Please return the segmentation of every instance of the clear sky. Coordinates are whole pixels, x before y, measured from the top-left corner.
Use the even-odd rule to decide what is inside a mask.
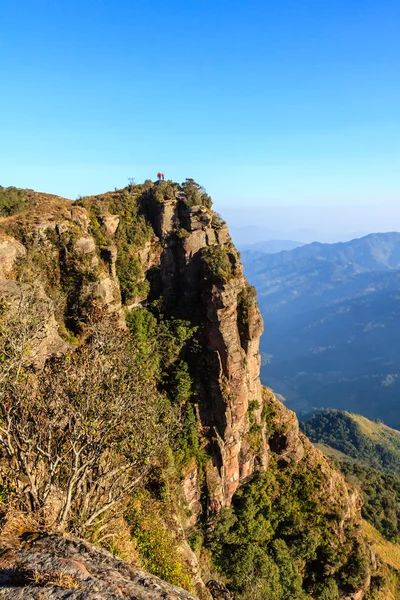
[[[253,214],[253,223],[267,227],[269,218],[283,209],[296,220],[292,229],[307,227],[309,221],[323,219],[323,207],[350,207],[356,219],[347,225],[341,211],[336,213],[337,224],[324,227],[358,230],[400,229],[400,2],[396,0],[71,0],[0,0],[1,27],[0,42],[0,184],[34,188],[73,198],[126,185],[130,176],[141,182],[163,169],[166,177],[180,181],[189,176],[204,184],[220,211],[238,224]]]

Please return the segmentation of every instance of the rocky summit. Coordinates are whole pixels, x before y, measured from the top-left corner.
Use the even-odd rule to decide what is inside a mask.
[[[0,220],[0,273],[2,374],[0,476],[2,530],[0,598],[187,598],[286,599],[385,598],[386,572],[361,531],[360,496],[300,431],[295,415],[281,404],[269,389],[261,387],[259,342],[263,327],[254,289],[248,284],[225,222],[211,209],[211,197],[190,178],[180,185],[171,181],[150,182],[74,201],[26,190],[1,187]]]

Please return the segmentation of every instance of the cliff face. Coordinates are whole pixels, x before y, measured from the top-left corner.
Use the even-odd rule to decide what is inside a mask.
[[[245,281],[238,253],[232,244],[226,224],[209,208],[206,196],[196,188],[180,188],[171,182],[156,185],[148,182],[143,186],[134,186],[127,190],[82,199],[76,203],[50,196],[29,192],[25,212],[0,220],[0,294],[16,311],[21,310],[22,291],[29,288],[32,300],[40,298],[48,313],[46,332],[41,331],[34,359],[39,366],[50,356],[61,353],[78,339],[84,342],[86,321],[94,304],[115,315],[123,325],[127,312],[158,303],[165,315],[186,319],[196,330],[197,353],[187,359],[194,385],[194,405],[199,438],[209,457],[201,465],[194,460],[182,470],[181,486],[189,513],[182,525],[184,529],[213,516],[231,505],[235,492],[257,472],[268,472],[269,465],[297,465],[315,474],[318,479],[317,494],[323,504],[331,507],[335,517],[334,531],[339,545],[346,540],[349,525],[356,531],[360,520],[360,505],[358,495],[348,489],[341,477],[299,431],[296,417],[276,400],[271,392],[262,390],[259,377],[260,363],[259,340],[263,327],[254,292]],[[192,562],[192,573],[204,598],[210,597],[203,584],[196,557],[186,544],[186,551]],[[369,580],[366,573],[361,589],[353,590],[350,583],[348,598],[362,599]],[[331,574],[335,574],[338,567],[331,566]]]
[[[210,210],[204,206],[185,207],[183,203],[184,193],[177,197],[159,201],[152,199],[145,202],[141,210],[155,230],[135,247],[135,254],[140,263],[139,280],[144,281],[155,269],[159,270],[163,299],[175,313],[182,309],[201,330],[200,339],[203,349],[201,368],[193,369],[197,387],[199,416],[203,430],[213,447],[213,462],[207,467],[212,510],[228,506],[239,484],[257,468],[264,468],[268,461],[266,446],[256,455],[252,452],[246,438],[249,429],[248,410],[249,404],[261,406],[259,339],[262,331],[262,322],[255,299],[244,277],[238,254],[232,244],[226,224]],[[115,238],[121,216],[108,214],[110,198],[91,198],[87,202],[88,209],[46,198],[45,213],[40,200],[32,201],[27,214],[3,220],[3,230],[16,232],[30,249],[28,258],[32,263],[39,254],[51,264],[61,287],[66,291],[64,314],[76,321],[83,317],[84,306],[90,299],[123,316],[127,309],[145,305],[148,300],[145,294],[129,298],[123,308],[116,267],[119,256]],[[18,270],[23,271],[27,259],[27,249],[21,242],[7,234],[3,234],[0,243],[0,262],[3,278],[2,289],[18,299],[18,282],[6,282],[18,260]],[[208,256],[203,252],[209,249],[221,250],[229,265],[225,280],[213,275],[205,266]],[[65,289],[65,273],[73,262],[86,274],[85,281],[76,280],[74,290]],[[92,234],[90,223],[90,207],[96,207],[96,220],[107,239],[106,245],[99,246]],[[48,283],[41,264],[36,264],[21,278],[36,279],[35,275],[41,270],[41,294]],[[198,505],[199,489],[193,490],[186,480],[183,487],[187,490],[189,503]],[[198,478],[192,471],[188,476],[192,482]],[[49,349],[55,342],[53,334]]]
[[[193,321],[201,327],[200,339],[203,349],[203,364],[195,369],[198,399],[199,416],[203,430],[213,446],[213,462],[208,466],[207,479],[211,506],[213,511],[228,505],[240,482],[253,473],[256,466],[256,456],[251,452],[246,438],[249,428],[247,411],[250,403],[261,405],[261,387],[259,378],[260,360],[258,350],[259,340],[262,330],[262,321],[254,298],[249,297],[249,287],[243,275],[238,254],[232,244],[226,224],[208,209],[200,206],[182,209],[178,199],[159,205],[154,221],[155,232],[164,246],[160,261],[165,298],[173,304],[197,307],[192,316]],[[215,260],[226,259],[228,272],[220,278],[216,277],[205,268],[209,256],[213,256],[213,250],[223,251]],[[199,497],[200,489],[196,491],[185,483],[185,488],[188,492],[188,500]],[[258,466],[266,464],[264,451],[259,453]],[[173,234],[176,230],[184,232],[182,239]],[[191,471],[189,476],[192,482],[199,480]],[[245,316],[242,305],[247,300]]]

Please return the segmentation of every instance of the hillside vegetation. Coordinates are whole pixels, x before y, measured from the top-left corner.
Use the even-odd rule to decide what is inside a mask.
[[[302,429],[325,455],[331,458],[344,475],[349,484],[359,489],[363,497],[362,513],[364,520],[364,533],[371,542],[375,551],[383,563],[383,572],[389,585],[390,595],[384,597],[398,598],[400,594],[400,432],[390,428],[382,423],[371,421],[362,416],[335,410],[317,412],[309,421],[301,424]]]
[[[370,421],[364,417],[346,412],[330,410],[317,413],[307,422],[302,424],[302,429],[319,448],[336,463],[349,482],[355,485],[361,490],[364,500],[362,512],[364,518],[389,540],[400,543],[400,432],[392,429],[383,424]]]

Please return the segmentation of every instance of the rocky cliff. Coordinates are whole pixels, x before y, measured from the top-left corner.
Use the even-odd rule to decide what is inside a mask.
[[[192,581],[200,597],[211,598],[203,581],[217,576],[228,584],[235,579],[223,568],[224,560],[214,561],[208,548],[191,550],[186,542],[194,528],[199,530],[230,510],[239,510],[234,495],[258,474],[272,473],[277,481],[272,501],[288,497],[301,479],[313,492],[298,491],[302,499],[298,509],[307,516],[279,534],[289,549],[300,527],[303,536],[313,529],[319,531],[313,552],[309,556],[301,550],[293,559],[300,579],[315,598],[363,598],[370,582],[369,553],[360,534],[360,502],[357,494],[347,488],[342,478],[299,431],[296,416],[278,402],[270,391],[262,389],[259,380],[260,359],[258,348],[263,327],[254,292],[244,278],[239,255],[232,243],[226,224],[212,211],[209,196],[190,179],[180,186],[171,182],[149,182],[99,196],[83,198],[76,202],[29,191],[25,192],[23,211],[0,219],[0,294],[15,313],[36,302],[46,314],[46,324],[33,344],[32,360],[38,369],[50,357],[85,343],[85,331],[93,309],[106,311],[124,327],[128,315],[144,309],[155,315],[159,324],[164,319],[184,319],[194,332],[195,348],[183,350],[193,389],[190,402],[197,425],[197,442],[203,454],[200,461],[195,456],[180,467],[177,502],[185,512],[177,511],[174,517],[176,543],[183,548]],[[313,569],[326,573],[320,577],[335,580],[333,595],[327,596],[312,573]],[[358,578],[347,575],[355,554],[364,554]],[[332,553],[342,553],[334,560],[328,560],[323,539],[325,529]],[[232,585],[241,598],[246,597],[240,582]],[[311,507],[317,497],[320,509],[318,520]],[[135,595],[129,590],[123,597],[160,597]],[[136,584],[124,583],[126,590]],[[215,538],[208,547],[215,547]]]

